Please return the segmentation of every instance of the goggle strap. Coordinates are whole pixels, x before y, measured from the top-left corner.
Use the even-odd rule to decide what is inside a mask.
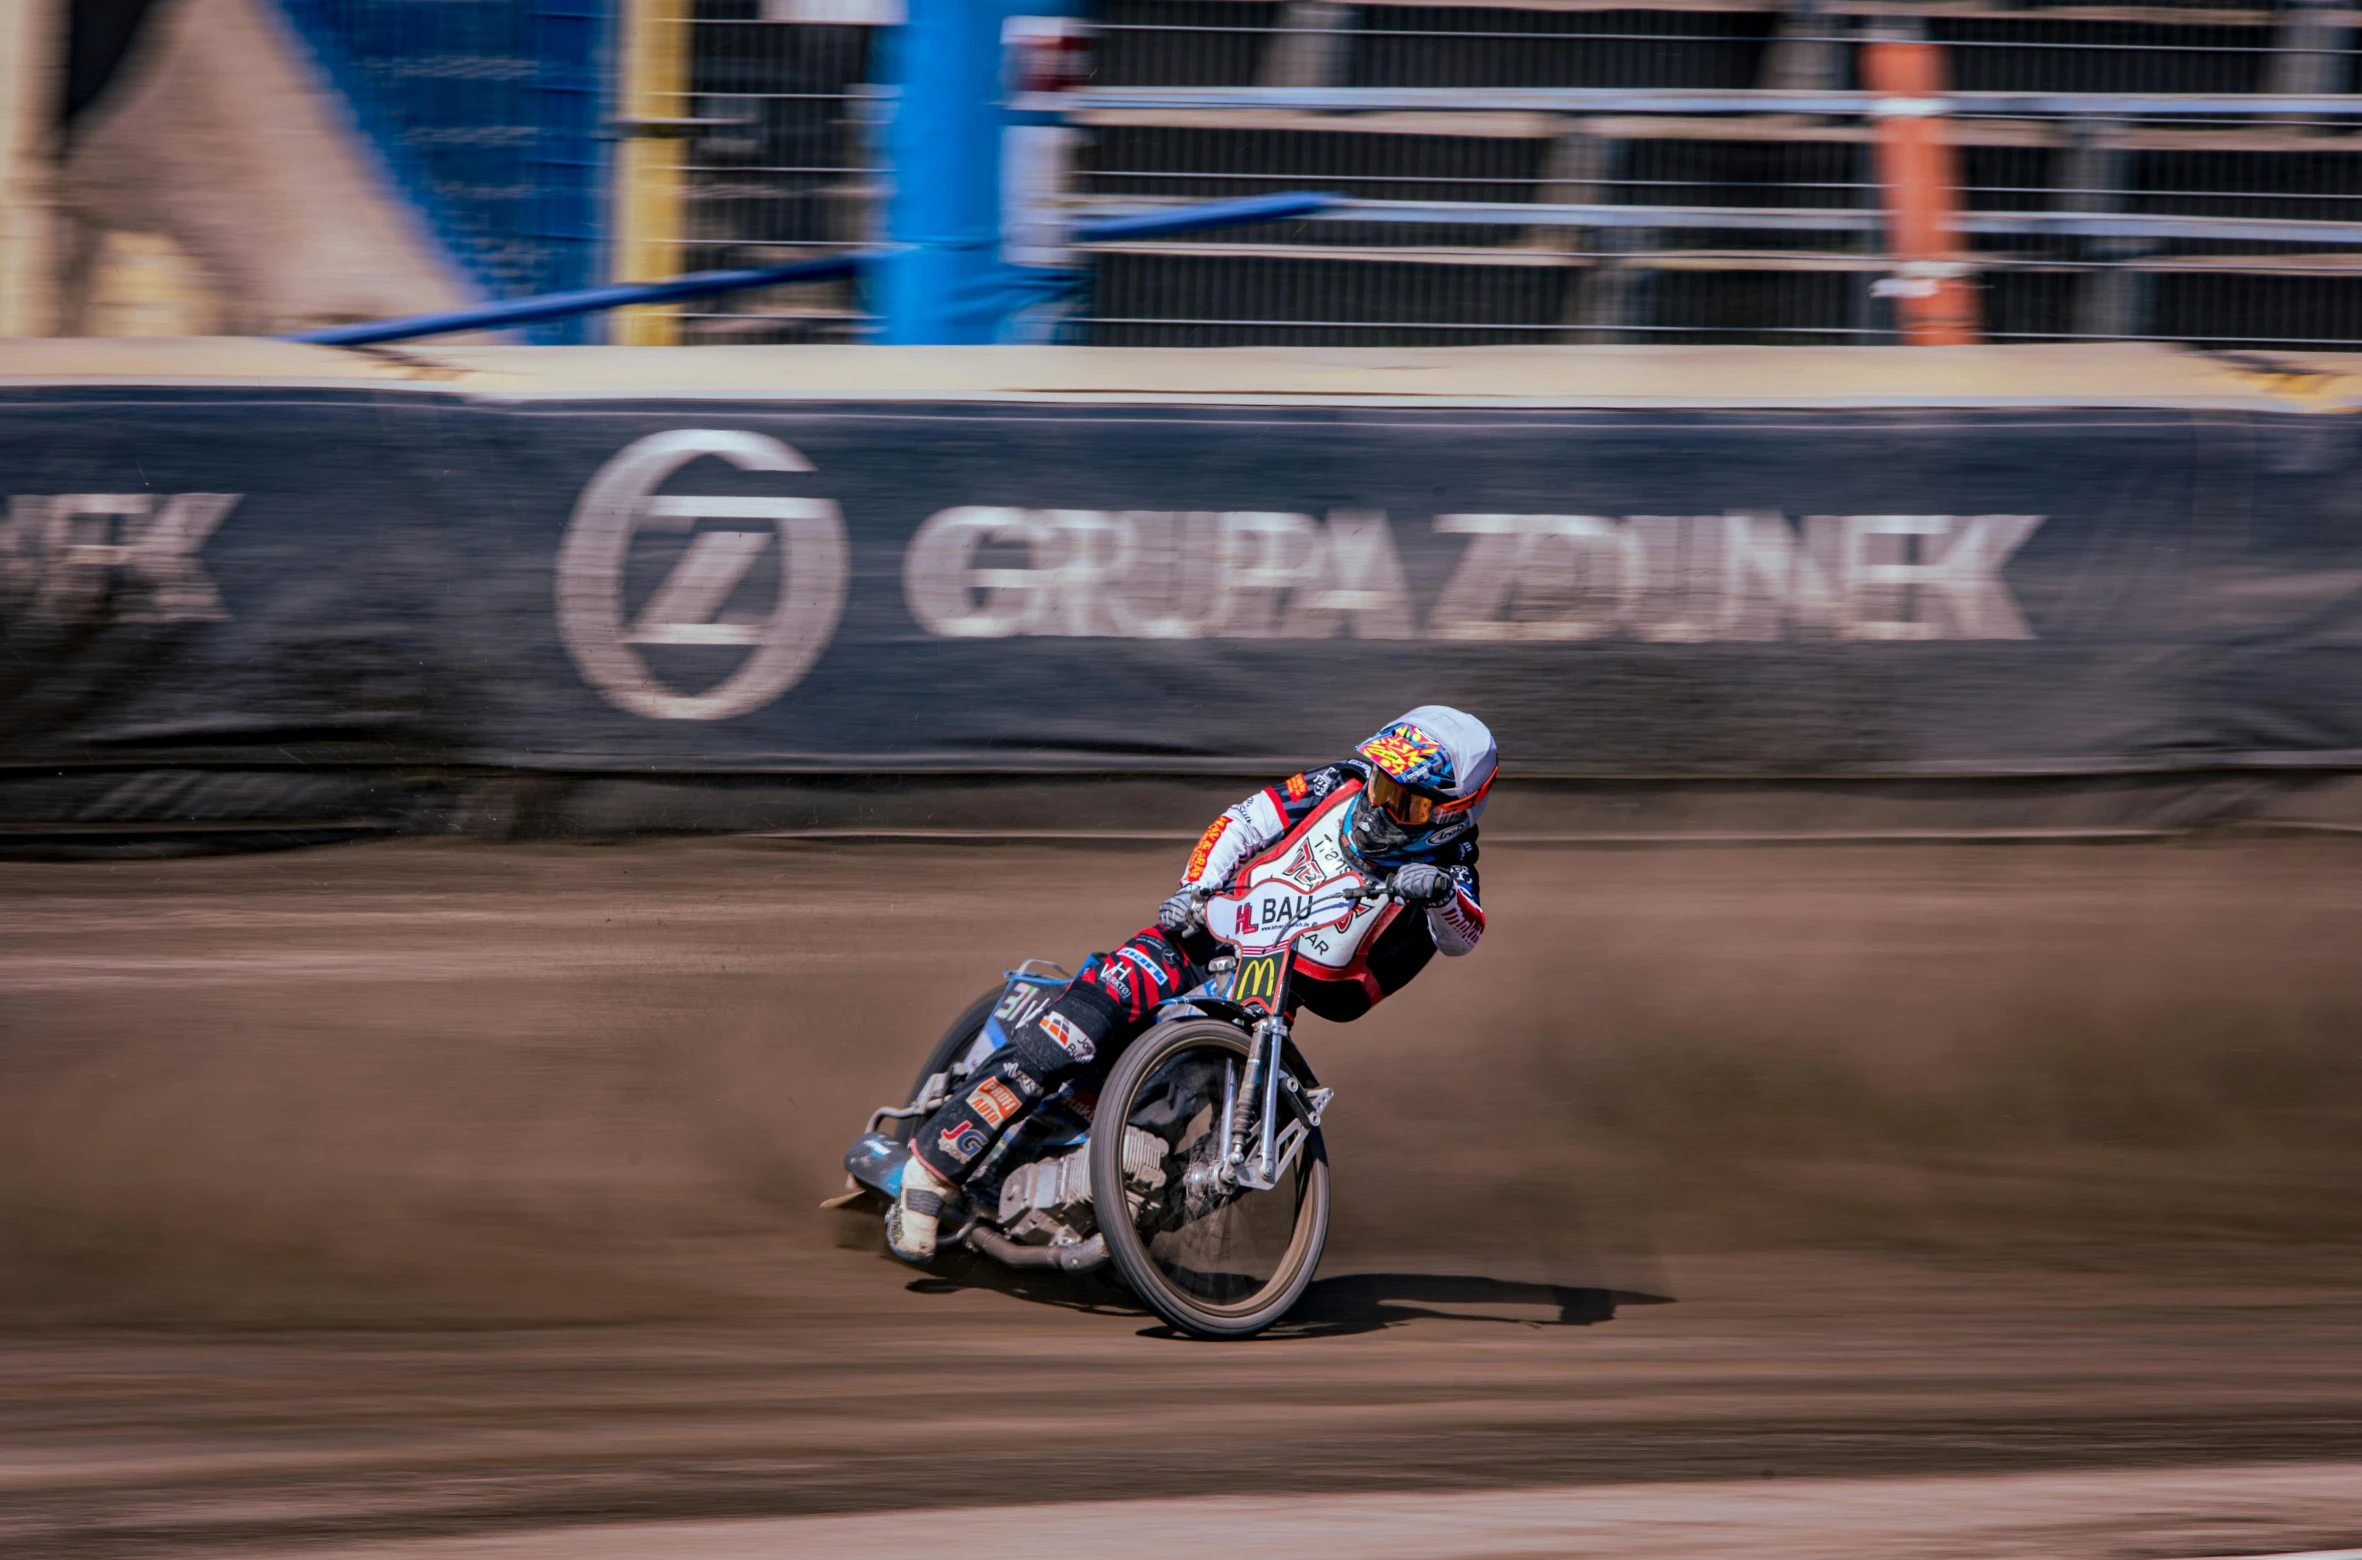
[[[1435,809],[1438,815],[1460,813],[1471,809],[1485,798],[1498,774],[1497,768],[1483,783],[1474,794],[1466,798],[1438,804]]]

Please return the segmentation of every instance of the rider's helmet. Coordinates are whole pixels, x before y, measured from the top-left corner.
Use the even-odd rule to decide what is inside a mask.
[[[1450,706],[1431,705],[1416,707],[1356,747],[1365,778],[1365,791],[1354,799],[1346,840],[1357,856],[1376,866],[1399,865],[1471,833],[1484,809],[1498,760],[1494,739],[1482,721]]]

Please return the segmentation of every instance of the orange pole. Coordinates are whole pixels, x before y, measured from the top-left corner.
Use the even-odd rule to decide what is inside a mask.
[[[1865,86],[1881,98],[1873,107],[1876,153],[1891,252],[1899,263],[1897,276],[1879,285],[1879,292],[1893,298],[1905,343],[1912,345],[1965,345],[1980,340],[1979,305],[1957,229],[1959,181],[1955,151],[1942,132],[1939,101],[1944,90],[1942,58],[1937,46],[1922,40],[1875,39],[1862,48],[1861,69]]]

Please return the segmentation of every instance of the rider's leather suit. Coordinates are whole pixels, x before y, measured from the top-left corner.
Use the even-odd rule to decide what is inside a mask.
[[[1015,1030],[1008,1045],[913,1135],[913,1152],[943,1181],[956,1184],[1016,1122],[1048,1095],[1064,1092],[1088,1113],[1098,1087],[1125,1046],[1147,1028],[1158,1006],[1201,984],[1221,946],[1199,929],[1175,937],[1152,923],[1111,952],[1090,956],[1072,982],[1038,1017]],[[1439,952],[1455,957],[1473,949],[1486,923],[1478,897],[1477,831],[1473,829],[1416,857],[1446,871],[1456,887],[1452,897],[1424,911],[1391,906],[1348,964],[1331,972],[1300,962],[1290,986],[1295,1003],[1330,1021],[1351,1021],[1409,981]],[[1181,880],[1183,887],[1224,885],[1241,866],[1286,850],[1358,796],[1368,771],[1359,757],[1302,773],[1248,797],[1217,818],[1197,844]]]

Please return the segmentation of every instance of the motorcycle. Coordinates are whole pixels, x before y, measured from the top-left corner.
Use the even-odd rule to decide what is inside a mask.
[[[1166,1002],[1116,1062],[1095,1098],[1072,1082],[1051,1092],[983,1157],[943,1209],[941,1248],[960,1244],[1008,1266],[1085,1273],[1110,1264],[1138,1298],[1173,1327],[1204,1339],[1245,1339],[1284,1317],[1312,1280],[1325,1243],[1332,1194],[1321,1124],[1335,1091],[1320,1085],[1291,1035],[1288,995],[1299,961],[1335,962],[1404,902],[1388,881],[1304,849],[1249,869],[1235,886],[1194,896],[1199,923],[1228,951],[1209,961],[1207,982]],[[924,1062],[907,1103],[880,1107],[847,1153],[848,1192],[828,1205],[889,1208],[898,1193],[912,1134],[1072,979],[1049,961],[1029,960],[959,1015]]]

